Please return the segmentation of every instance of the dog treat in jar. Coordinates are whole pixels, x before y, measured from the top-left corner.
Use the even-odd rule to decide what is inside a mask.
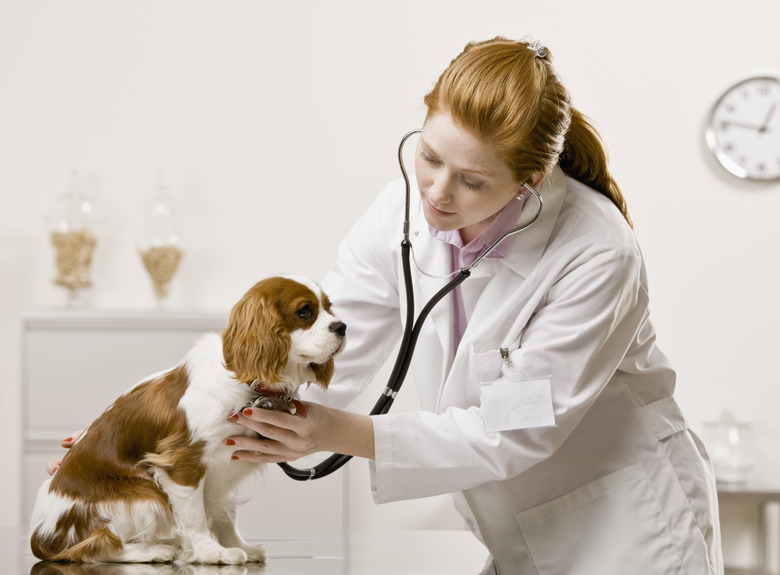
[[[169,284],[176,272],[184,252],[178,247],[174,245],[164,245],[162,246],[151,246],[140,250],[141,255],[144,266],[152,280],[156,296],[160,299],[164,298],[168,295]]]
[[[51,231],[51,239],[55,250],[57,274],[54,280],[55,285],[63,286],[73,290],[91,286],[89,271],[96,242],[95,236],[86,229],[74,231]]]
[[[83,173],[79,170],[72,170],[65,192],[56,195],[50,205],[44,208],[43,214],[51,243],[54,249],[55,274],[53,284],[67,289],[67,307],[75,307],[86,303],[85,295],[93,284],[90,269],[97,243],[97,230],[106,218],[106,213],[95,199],[95,191],[97,187],[97,176],[94,172]]]

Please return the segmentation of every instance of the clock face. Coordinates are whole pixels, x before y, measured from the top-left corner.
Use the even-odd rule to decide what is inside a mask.
[[[706,137],[709,147],[721,164],[730,172],[738,177],[757,180],[769,180],[780,179],[780,79],[771,77],[755,77],[743,81],[728,89],[715,104],[710,116],[706,132]]]

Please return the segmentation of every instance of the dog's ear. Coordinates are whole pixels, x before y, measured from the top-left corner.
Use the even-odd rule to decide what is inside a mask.
[[[310,365],[315,375],[315,381],[310,383],[315,383],[325,389],[327,389],[334,372],[334,359],[331,358],[324,363],[320,364],[311,363]]]
[[[257,378],[264,384],[271,385],[282,380],[281,372],[286,365],[291,343],[290,338],[282,323],[275,299],[270,291],[256,285],[247,292],[231,311],[228,324],[222,335],[225,367],[236,374],[237,379],[244,382],[250,382]]]

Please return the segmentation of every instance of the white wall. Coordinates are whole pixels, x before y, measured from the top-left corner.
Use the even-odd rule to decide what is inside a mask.
[[[111,208],[110,225],[103,229],[94,266],[94,306],[105,308],[149,308],[154,300],[133,244],[158,169],[168,169],[180,175],[181,222],[187,254],[171,295],[172,307],[224,310],[260,275],[290,270],[321,278],[333,259],[339,239],[387,180],[396,177],[395,148],[402,133],[421,123],[423,94],[467,41],[497,35],[538,37],[548,44],[580,110],[592,117],[610,145],[613,169],[624,189],[649,266],[655,319],[663,347],[679,369],[678,398],[696,428],[728,406],[762,432],[763,477],[778,477],[780,462],[769,442],[780,433],[778,377],[776,372],[780,246],[780,184],[745,184],[715,166],[703,143],[704,118],[720,90],[751,72],[780,72],[779,3],[772,0],[747,0],[728,7],[706,0],[635,3],[610,0],[541,2],[516,0],[269,2],[258,0],[0,0],[0,411],[0,457],[16,469],[19,456],[19,316],[22,309],[61,305],[65,295],[51,284],[53,257],[41,216],[43,207],[65,186],[68,172],[75,166],[95,174],[101,199]],[[15,525],[16,476],[7,473],[0,480],[0,521]]]

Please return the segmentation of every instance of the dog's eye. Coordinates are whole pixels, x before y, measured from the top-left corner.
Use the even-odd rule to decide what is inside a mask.
[[[313,311],[310,305],[304,305],[304,306],[300,308],[297,312],[298,316],[304,319],[308,319],[312,316],[313,312]]]

